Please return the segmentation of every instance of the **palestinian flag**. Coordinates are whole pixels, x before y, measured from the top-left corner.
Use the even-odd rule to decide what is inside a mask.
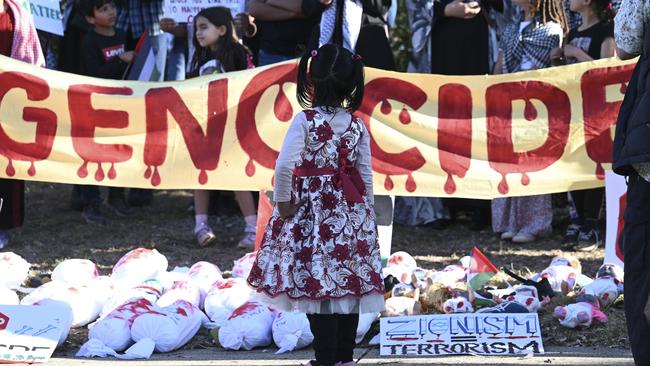
[[[151,44],[151,40],[146,30],[139,39],[134,50],[136,54],[136,56],[132,64],[127,68],[125,80],[158,81],[162,71],[157,69],[154,51]]]
[[[476,246],[474,246],[470,256],[470,265],[467,271],[467,281],[468,287],[475,291],[480,289],[499,271],[485,256]]]

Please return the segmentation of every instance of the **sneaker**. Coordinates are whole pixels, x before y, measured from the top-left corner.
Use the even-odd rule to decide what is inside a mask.
[[[602,240],[597,229],[592,229],[586,232],[582,231],[579,233],[577,245],[575,246],[575,250],[578,251],[587,252],[596,250],[602,243]]]
[[[202,225],[195,233],[198,244],[202,247],[206,247],[212,245],[216,240],[216,236],[208,225]]]
[[[133,215],[133,210],[129,207],[127,205],[124,199],[110,199],[105,202],[105,207],[107,208],[117,216],[120,217],[127,217]]]
[[[503,240],[511,240],[515,237],[516,233],[509,231],[505,231],[507,232],[503,232],[500,237],[502,241]]]
[[[315,363],[317,362],[312,360],[310,362],[309,360],[306,364],[302,364],[301,362],[300,366],[316,366],[319,364]]]
[[[238,246],[239,248],[246,249],[254,249],[256,241],[256,233],[254,232],[245,232],[244,237],[239,241]]]
[[[82,212],[82,217],[88,224],[107,225],[107,220],[105,216],[102,211],[100,202],[87,205]]]
[[[563,246],[566,248],[571,248],[575,246],[578,242],[578,237],[580,233],[580,226],[576,224],[571,224],[567,227],[563,240]]]
[[[535,235],[527,233],[519,232],[521,233],[517,233],[512,239],[512,242],[517,243],[527,243],[534,242],[536,239]]]
[[[1,249],[8,245],[9,241],[9,238],[7,232],[4,230],[0,230],[0,249]]]

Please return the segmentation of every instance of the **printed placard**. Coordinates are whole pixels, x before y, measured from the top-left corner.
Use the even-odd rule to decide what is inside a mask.
[[[24,9],[29,9],[33,17],[34,24],[36,29],[58,35],[62,36],[64,34],[63,17],[60,6],[59,0],[25,0],[21,2]]]
[[[623,176],[618,175],[611,171],[607,171],[606,174],[606,232],[606,243],[604,263],[610,263],[617,264],[624,269],[624,258],[621,243],[619,243],[619,238],[624,226],[624,213],[626,205],[626,201],[627,185]]]
[[[0,363],[43,363],[48,361],[57,346],[57,344],[63,333],[69,329],[71,314],[69,308],[58,306],[46,306],[0,305]]]
[[[466,314],[446,314],[381,318],[380,327],[380,355],[385,356],[424,356],[469,354],[473,355],[538,354],[544,353],[540,326],[537,313],[525,313],[521,314],[509,313],[470,313]]]
[[[233,17],[245,11],[245,0],[165,0],[164,7],[164,16],[167,18],[171,18],[178,22],[191,22],[196,14],[201,10],[205,8],[220,6],[230,9]]]

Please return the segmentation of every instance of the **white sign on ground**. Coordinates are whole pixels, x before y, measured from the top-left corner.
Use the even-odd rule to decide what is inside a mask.
[[[540,327],[537,313],[469,313],[467,314],[446,314],[381,318],[380,331],[380,355],[385,356],[396,356],[409,355],[418,356],[471,354],[475,355],[544,354]]]
[[[165,0],[164,7],[164,16],[167,18],[171,18],[178,22],[192,22],[194,16],[201,10],[205,8],[220,6],[230,9],[233,17],[245,11],[245,0]]]
[[[59,0],[26,0],[21,1],[22,7],[29,10],[33,17],[35,28],[39,30],[62,36],[64,34],[63,17],[60,6]]]
[[[623,228],[624,220],[624,214],[626,203],[626,198],[627,186],[624,177],[616,174],[611,171],[606,171],[606,178],[606,234],[605,263],[610,263],[617,264],[624,268],[623,257],[623,253],[620,246],[618,240]]]
[[[48,361],[57,346],[59,340],[64,332],[68,330],[71,313],[64,308],[56,306],[46,306],[0,305],[0,363],[43,363]]]

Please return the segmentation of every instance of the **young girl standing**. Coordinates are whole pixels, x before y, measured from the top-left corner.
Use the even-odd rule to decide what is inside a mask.
[[[570,0],[570,9],[580,14],[583,24],[570,30],[567,44],[562,48],[556,48],[551,53],[551,61],[556,64],[583,62],[604,58],[615,57],[614,26],[613,21],[615,13],[611,0]],[[597,249],[603,241],[598,226],[598,219],[605,192],[604,187],[570,192],[577,211],[578,218],[567,227],[564,238],[564,245],[579,251],[589,251]]]
[[[212,7],[201,10],[194,18],[194,30],[193,43],[196,50],[192,60],[192,71],[189,76],[196,76],[242,70],[254,67],[251,54],[246,47],[239,42],[234,31],[233,19],[230,10],[224,7]],[[204,190],[195,190],[194,195],[195,225],[194,231],[199,245],[204,246],[211,245],[217,238],[208,223],[208,212],[210,200],[210,191]],[[252,193],[247,191],[236,191],[235,196],[244,217],[245,223],[244,236],[239,243],[239,247],[249,249],[254,248],[257,217]]]
[[[501,40],[499,58],[495,67],[495,73],[509,73],[544,68],[551,66],[549,55],[552,49],[562,46],[562,42],[567,29],[567,22],[563,0],[513,0],[513,4],[517,5],[523,12],[521,20],[512,24],[504,29]],[[552,204],[550,195],[537,195],[531,196],[508,198],[499,198],[492,201],[493,230],[501,235],[502,240],[511,240],[517,243],[526,243],[534,241],[538,236],[551,231],[552,215]]]
[[[260,250],[247,281],[250,285],[269,297],[274,305],[283,310],[307,312],[314,338],[315,359],[306,364],[311,366],[356,365],[352,360],[359,313],[378,312],[384,307],[381,267],[374,210],[370,145],[370,137],[362,121],[351,113],[359,107],[364,93],[363,65],[359,57],[338,45],[327,44],[301,57],[298,75],[297,98],[302,106],[309,109],[298,114],[289,128],[276,164],[273,199],[277,203],[265,232]]]

